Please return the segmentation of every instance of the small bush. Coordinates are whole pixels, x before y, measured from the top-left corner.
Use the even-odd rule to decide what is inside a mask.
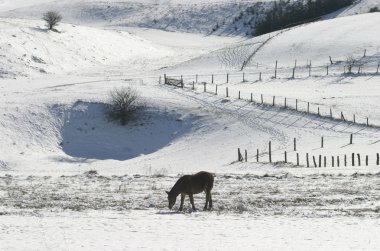
[[[346,60],[346,63],[347,73],[350,74],[352,73],[352,70],[355,65],[357,61],[356,60],[353,56],[348,56]]]
[[[370,8],[369,12],[371,13],[376,12],[380,12],[380,9],[377,7],[374,7]]]
[[[135,117],[136,113],[139,109],[143,107],[143,103],[140,95],[137,90],[130,87],[123,87],[119,88],[116,88],[109,92],[109,98],[107,106],[107,114],[111,120],[118,120],[123,125],[124,125]]]
[[[44,13],[42,18],[45,22],[46,20],[46,26],[47,26],[49,30],[56,30],[54,29],[62,19],[62,17],[58,12],[54,11],[49,11],[45,13]]]

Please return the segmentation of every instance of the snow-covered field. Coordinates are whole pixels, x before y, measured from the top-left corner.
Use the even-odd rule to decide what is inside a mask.
[[[297,98],[300,110],[306,110],[305,102],[310,102],[312,113],[319,106],[321,115],[328,115],[330,107],[336,119],[342,111],[349,120],[354,113],[359,123],[368,118],[372,125],[380,125],[378,76],[374,71],[379,61],[379,14],[366,14],[327,20],[251,39],[239,37],[223,37],[122,26],[117,20],[108,25],[91,22],[83,16],[76,16],[78,22],[59,24],[58,32],[47,32],[42,21],[21,19],[34,17],[41,6],[92,6],[90,1],[19,1],[0,1],[0,96],[0,250],[199,250],[377,250],[379,245],[380,216],[380,167],[376,162],[376,154],[380,152],[380,130],[378,126],[372,127],[281,108],[285,96],[291,108]],[[166,193],[182,175],[194,173],[202,170],[213,172],[215,176],[213,195],[214,209],[208,212],[192,211],[187,199],[184,212],[177,212],[179,202],[172,211],[168,210]],[[109,121],[103,112],[109,91],[120,86],[132,86],[140,92],[146,106],[139,113],[139,118],[125,126]],[[354,55],[369,73],[352,75],[341,74],[347,55]],[[183,76],[186,84],[184,89],[162,85],[163,74]],[[312,157],[327,156],[327,167],[306,168],[305,153]],[[237,162],[237,147],[248,151],[248,162]],[[242,52],[250,56],[244,72],[247,81],[242,82],[242,72],[237,68],[247,57]],[[361,154],[361,165],[351,166],[351,153]],[[203,5],[198,1],[169,1],[174,5]],[[196,207],[201,210],[205,198],[203,193],[195,196]],[[328,76],[322,75],[330,57],[335,61]],[[296,58],[300,69],[293,80],[290,70]],[[273,62],[276,58],[279,62],[278,79],[273,79]],[[268,141],[272,141],[273,163],[268,163]],[[307,60],[313,61],[313,75],[308,78]],[[228,5],[234,2],[226,0],[208,4]],[[107,1],[112,7],[121,5],[121,1]],[[200,74],[195,89],[191,89],[196,74]],[[275,94],[277,107],[269,106]],[[208,82],[207,93],[203,92],[203,81]],[[260,151],[260,163],[256,162],[256,149]],[[297,151],[292,150],[294,137],[297,141]],[[158,0],[158,12],[166,5]],[[296,166],[296,153],[300,154],[300,165]],[[344,155],[348,156],[348,167],[343,165]],[[263,73],[263,81],[257,81],[259,71]],[[288,163],[284,163],[284,150],[288,153]],[[260,94],[264,94],[265,104],[260,103]],[[210,84],[211,74],[215,74],[214,84]],[[229,87],[229,97],[225,97],[225,87]],[[147,0],[134,4],[152,4]],[[226,84],[226,72],[232,74]],[[218,95],[214,94],[216,83],[219,89]],[[255,102],[249,102],[251,92]],[[353,133],[353,144],[348,143]],[[99,1],[93,7],[106,3]],[[243,57],[234,58],[234,52]],[[325,145],[321,149],[321,136]],[[238,90],[243,98],[238,100]],[[336,162],[340,156],[340,167]]]

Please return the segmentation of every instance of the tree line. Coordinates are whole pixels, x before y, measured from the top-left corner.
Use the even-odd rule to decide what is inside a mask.
[[[322,16],[338,10],[353,4],[354,0],[311,0],[290,2],[289,0],[285,1],[281,0],[282,1],[275,1],[272,7],[265,13],[263,18],[256,22],[256,30],[255,35],[260,35],[274,31],[298,25],[302,23],[306,23],[314,20]]]

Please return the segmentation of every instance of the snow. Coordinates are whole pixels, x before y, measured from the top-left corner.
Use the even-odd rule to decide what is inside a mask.
[[[89,1],[73,1],[69,3],[20,1],[11,5],[1,0],[2,15],[0,37],[0,250],[132,250],[139,249],[164,250],[170,249],[243,250],[374,250],[378,247],[380,170],[375,157],[379,151],[380,131],[378,126],[369,127],[337,119],[342,111],[349,120],[354,113],[359,122],[364,123],[367,116],[374,125],[380,125],[378,76],[374,71],[379,60],[378,14],[365,14],[322,21],[254,38],[211,36],[123,26],[117,18],[106,27],[80,15],[76,20],[83,25],[63,23],[58,26],[60,33],[48,32],[41,21],[21,19],[33,17],[33,10],[58,4],[95,6]],[[182,175],[194,173],[203,170],[212,172],[216,175],[213,191],[214,208],[211,212],[193,211],[186,199],[184,212],[167,209],[166,193]],[[109,121],[104,112],[109,90],[123,86],[131,86],[140,92],[146,106],[139,113],[139,118],[125,126]],[[343,62],[348,54],[354,54],[371,74],[342,75]],[[242,48],[235,53],[252,55],[245,71],[246,82],[242,82],[241,57],[228,66],[223,58],[233,55],[233,48]],[[183,89],[162,85],[163,74],[184,78],[185,85]],[[306,152],[312,157],[327,156],[327,167],[306,167]],[[351,153],[361,154],[362,165],[344,166],[344,155],[351,162]],[[314,114],[319,106],[321,115],[328,115],[331,106],[335,119],[304,113],[308,101]],[[237,148],[247,151],[248,162],[237,162]],[[329,76],[323,75],[329,56],[335,61]],[[300,111],[282,108],[285,96],[293,109],[297,98]],[[195,196],[196,208],[202,208],[204,193]],[[279,59],[278,79],[273,79],[273,63]],[[289,78],[295,58],[298,62],[296,78]],[[313,76],[309,77],[305,63],[311,59],[313,63]],[[272,141],[273,163],[269,163],[268,141]],[[260,163],[255,162],[257,148],[260,152]],[[296,166],[296,152],[300,154],[300,166]],[[297,141],[297,152],[292,149],[294,137]],[[195,74],[199,74],[198,81],[192,90]],[[257,81],[259,71],[263,72],[263,81]],[[276,94],[276,107],[269,105]],[[230,82],[226,83],[226,72],[230,72]],[[207,92],[203,91],[203,81],[207,82]],[[229,97],[225,97],[225,87],[229,87]],[[284,163],[285,150],[290,163]],[[152,4],[144,0],[134,4]],[[260,94],[264,94],[264,105],[260,101]],[[365,164],[365,155],[369,155],[369,164]],[[233,3],[227,0],[214,5]],[[182,3],[191,6],[199,1]],[[355,142],[348,143],[351,133]],[[214,73],[214,85],[209,82]],[[251,92],[255,102],[249,102]],[[324,136],[324,148],[319,144]],[[341,165],[336,167],[338,155]],[[217,83],[219,92],[214,94]],[[92,10],[91,17],[98,15]]]

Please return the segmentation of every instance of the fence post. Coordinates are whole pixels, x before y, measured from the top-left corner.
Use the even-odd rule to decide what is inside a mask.
[[[355,166],[355,155],[353,152],[351,157],[352,159],[352,166]]]
[[[226,83],[229,83],[229,74],[227,73],[226,79]]]
[[[330,118],[333,118],[332,111],[331,107],[330,110]]]
[[[260,71],[259,76],[259,81],[263,80],[262,79],[262,73]]]
[[[195,90],[195,87],[194,82],[193,80],[192,89],[193,90]]]
[[[164,84],[167,84],[167,78],[165,73],[164,76]]]
[[[181,86],[183,89],[184,85],[183,80],[183,76],[181,74]]]
[[[226,87],[226,97],[229,97],[228,92],[228,87]]]
[[[327,68],[327,74],[325,75],[329,75],[329,66],[325,67]]]
[[[324,167],[328,166],[327,165],[327,159],[325,155],[324,157]]]
[[[298,99],[296,99],[296,111],[298,111]]]
[[[198,83],[198,74],[196,74],[196,81],[194,82]]]
[[[259,149],[257,149],[256,159],[258,163],[259,161]]]
[[[159,85],[161,85],[161,74],[159,77]]]
[[[318,167],[321,167],[322,163],[322,157],[323,156],[319,155],[319,162],[318,160],[319,164],[318,162]]]
[[[238,95],[238,99],[241,99],[241,95],[239,90]]]
[[[306,153],[306,157],[307,167],[309,167],[309,153]]]
[[[353,118],[353,122],[356,123],[356,115],[354,113]]]
[[[215,95],[219,94],[218,93],[218,85],[215,85],[215,89],[216,87],[215,91]]]
[[[332,64],[333,66],[333,62],[331,56],[329,56],[331,66]]]
[[[243,71],[243,82],[245,82],[245,73]]]
[[[286,164],[287,162],[287,152],[285,151],[284,154],[284,158]]]
[[[271,141],[269,141],[269,162],[272,163],[272,159],[271,150]]]
[[[275,96],[273,96],[273,106],[275,106]]]
[[[204,92],[206,92],[206,82],[204,82]]]
[[[294,138],[293,142],[294,140],[294,151],[297,151],[296,142],[296,138]]]
[[[336,166],[335,165],[334,161],[335,162],[334,160],[334,156],[332,156],[332,167]]]
[[[307,113],[311,112],[310,111],[310,103],[308,101],[307,108]]]
[[[287,101],[286,96],[284,100],[284,106],[286,110],[287,107]]]
[[[314,155],[313,158],[314,167],[317,168],[317,165],[316,160]]]
[[[344,158],[344,165],[346,168],[347,164],[347,155],[345,153]]]
[[[214,83],[214,75],[212,74],[211,84],[212,83]]]
[[[378,64],[377,69],[377,73],[376,71],[377,75],[379,72],[380,64]]]
[[[376,164],[379,165],[380,163],[380,156],[378,152],[376,155],[377,156],[376,159],[377,157]]]
[[[361,158],[359,153],[357,154],[358,160],[358,166],[361,166]]]
[[[341,120],[345,121],[345,118],[342,111],[341,113]]]
[[[292,77],[294,80],[295,76],[295,66],[293,69]]]
[[[238,161],[241,162],[243,158],[242,157],[240,150],[240,148],[238,148]]]
[[[350,144],[353,144],[353,134],[350,134]]]
[[[263,99],[263,94],[261,94],[261,104],[264,104]]]
[[[337,156],[337,167],[340,167],[340,158],[341,157]]]
[[[274,77],[276,80],[277,76],[277,70],[278,62],[276,59],[275,68],[275,75]]]
[[[366,50],[365,48],[363,57],[366,57]]]
[[[245,150],[245,162],[247,162],[248,158],[247,150]]]
[[[369,118],[367,116],[366,121],[367,128],[369,125]]]
[[[299,165],[299,153],[296,153],[297,165],[298,167]]]
[[[322,135],[321,140],[321,148],[324,148],[324,137]]]
[[[251,92],[251,97],[250,102],[253,102],[253,94]]]
[[[312,66],[311,61],[310,59],[309,72],[309,77],[311,77],[311,70]]]
[[[318,112],[317,113],[319,117],[320,115],[320,108],[318,106]]]
[[[366,155],[366,166],[368,166],[368,155]]]

